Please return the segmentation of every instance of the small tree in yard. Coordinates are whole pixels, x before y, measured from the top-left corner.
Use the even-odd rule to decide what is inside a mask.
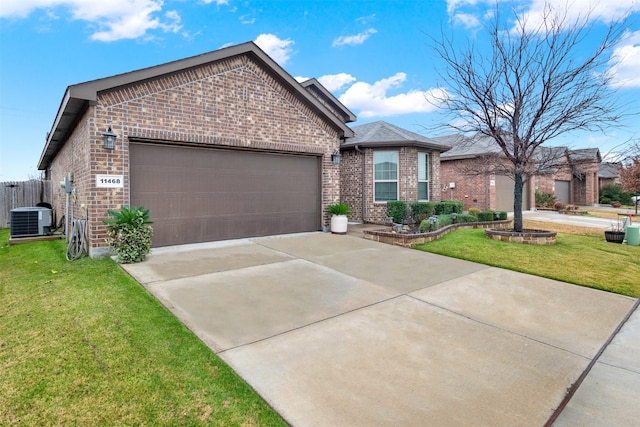
[[[620,170],[620,181],[622,190],[633,193],[637,198],[640,193],[640,143],[637,142],[630,147],[625,160],[622,163]],[[637,213],[638,202],[635,198],[636,212]]]
[[[503,20],[497,3],[491,23],[486,29],[491,45],[488,53],[478,51],[472,43],[461,51],[450,38],[443,35],[441,40],[433,39],[435,50],[446,65],[439,75],[446,81],[447,91],[439,101],[443,109],[453,117],[449,128],[463,134],[491,138],[504,154],[503,161],[495,163],[503,170],[505,161],[514,180],[514,231],[523,231],[522,209],[524,184],[534,171],[533,167],[545,153],[538,147],[551,139],[575,130],[604,130],[606,126],[618,123],[621,117],[616,111],[611,82],[609,51],[625,32],[621,22],[611,23],[597,45],[586,55],[578,50],[584,47],[585,39],[594,29],[587,16],[573,21],[569,19],[567,11],[557,11],[547,2],[540,20],[535,22],[513,12],[514,21]]]

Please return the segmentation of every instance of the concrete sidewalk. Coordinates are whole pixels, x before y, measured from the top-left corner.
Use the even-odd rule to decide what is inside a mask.
[[[123,266],[237,372],[290,423],[297,426],[468,425],[544,425],[562,403],[568,389],[576,382],[634,306],[635,299],[477,264],[364,240],[358,237],[313,233],[155,250],[144,263]],[[640,419],[640,405],[627,403],[640,400],[640,368],[637,361],[639,321],[637,312],[609,346],[557,421],[558,425],[590,425],[590,419],[612,425],[629,425],[627,421]],[[604,377],[621,405],[627,402],[625,414],[613,414],[597,398]]]

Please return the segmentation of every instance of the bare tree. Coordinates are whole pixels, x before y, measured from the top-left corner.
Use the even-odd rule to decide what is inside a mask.
[[[620,171],[621,190],[632,192],[636,198],[634,200],[636,208],[636,214],[638,211],[638,195],[640,195],[640,142],[636,142],[632,145],[631,145],[627,151],[627,156],[621,164]]]
[[[620,119],[610,83],[612,78],[608,54],[610,49],[624,34],[623,20],[610,24],[598,44],[586,56],[583,52],[586,38],[596,31],[586,15],[574,21],[569,19],[567,10],[557,11],[547,2],[541,21],[533,22],[512,10],[512,24],[502,18],[498,2],[490,25],[485,28],[491,43],[488,54],[479,50],[471,43],[461,50],[455,45],[454,41],[443,34],[441,40],[433,39],[434,47],[446,66],[439,72],[446,84],[447,94],[439,100],[445,112],[450,114],[452,121],[447,127],[463,134],[483,135],[493,139],[504,155],[514,180],[514,231],[523,230],[522,208],[524,183],[535,170],[536,156],[546,156],[538,148],[544,143],[563,134],[577,130],[604,131],[607,126],[619,123]],[[556,161],[550,158],[544,162]]]

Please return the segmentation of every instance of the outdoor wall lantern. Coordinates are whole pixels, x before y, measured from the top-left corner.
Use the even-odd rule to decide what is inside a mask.
[[[331,155],[331,160],[334,165],[339,165],[341,161],[341,157],[342,157],[338,149],[332,154]]]
[[[114,150],[115,148],[115,143],[117,136],[112,130],[111,126],[109,126],[107,132],[103,133],[103,148],[109,150]]]

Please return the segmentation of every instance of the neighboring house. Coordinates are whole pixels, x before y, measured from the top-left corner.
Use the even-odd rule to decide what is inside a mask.
[[[621,165],[618,163],[602,162],[599,166],[598,176],[599,180],[599,187],[600,191],[603,187],[616,184],[620,184],[620,169]]]
[[[511,165],[502,151],[492,138],[485,136],[468,137],[457,135],[434,138],[437,142],[453,146],[451,150],[441,156],[441,179],[443,183],[442,197],[463,201],[465,209],[472,208],[513,211],[514,195],[514,185]],[[565,147],[540,147],[535,157],[536,164],[531,166],[532,176],[525,183],[523,191],[523,209],[527,210],[535,207],[535,191],[554,193],[558,201],[581,205],[592,205],[598,203],[598,166],[601,160],[599,149],[585,149],[569,150]]]
[[[419,201],[437,201],[441,200],[440,185],[440,154],[451,148],[433,140],[382,121],[352,127],[355,136],[346,140],[340,147],[342,157],[340,166],[341,184],[341,200],[349,204],[352,209],[351,220],[381,224],[386,222],[386,201],[400,200],[409,203]]]
[[[513,211],[514,195],[514,186],[513,175],[509,172],[510,164],[499,147],[492,138],[480,134],[469,138],[460,134],[434,138],[437,142],[452,146],[452,149],[444,153],[441,157],[441,166],[440,171],[442,183],[442,198],[463,201],[465,211],[471,208],[486,209],[506,211]],[[535,195],[531,188],[530,182],[526,182],[523,191],[523,209],[530,209],[535,204]]]
[[[46,171],[46,177],[56,183],[72,177],[69,217],[88,218],[88,239],[92,256],[106,253],[104,220],[108,210],[128,206],[143,206],[150,209],[154,230],[153,247],[286,233],[320,230],[330,221],[324,207],[340,199],[340,171],[331,156],[339,151],[340,142],[354,134],[345,123],[356,118],[315,80],[300,84],[253,43],[245,43],[173,62],[67,87],[39,162],[39,169]],[[58,218],[65,214],[65,191],[57,190],[53,205]],[[103,135],[109,129],[118,136],[113,149],[103,147]]]

